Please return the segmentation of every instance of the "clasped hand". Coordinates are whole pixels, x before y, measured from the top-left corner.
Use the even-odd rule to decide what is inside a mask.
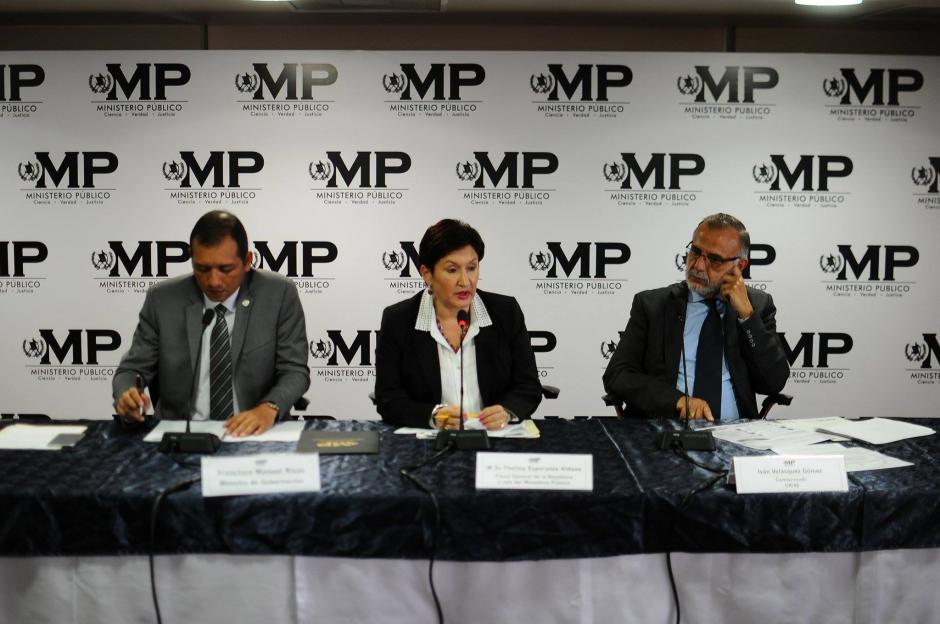
[[[488,430],[497,430],[505,428],[510,419],[509,413],[499,404],[487,407],[480,411],[479,415],[479,419],[482,425]],[[436,411],[434,424],[437,428],[454,430],[460,428],[459,413],[459,407],[455,405],[448,405]]]

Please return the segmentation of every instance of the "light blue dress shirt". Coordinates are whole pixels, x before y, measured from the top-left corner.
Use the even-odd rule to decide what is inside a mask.
[[[694,396],[696,358],[699,336],[706,317],[708,313],[708,306],[702,296],[690,290],[686,313],[686,318],[684,328],[684,341],[688,379],[689,396]],[[727,362],[727,354],[725,351],[722,360],[721,420],[735,420],[739,418],[739,414]],[[677,382],[677,389],[685,394],[685,376],[680,354],[679,368]],[[724,301],[719,298],[715,302],[720,315],[724,319],[726,305]]]

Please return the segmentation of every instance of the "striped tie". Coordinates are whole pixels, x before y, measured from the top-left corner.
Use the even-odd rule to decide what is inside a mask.
[[[226,420],[232,415],[233,407],[232,369],[229,336],[225,316],[226,308],[221,303],[215,307],[216,320],[211,333],[210,352],[210,420]]]

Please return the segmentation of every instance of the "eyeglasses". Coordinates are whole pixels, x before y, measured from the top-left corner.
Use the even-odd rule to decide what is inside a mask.
[[[690,242],[686,247],[687,251],[686,258],[687,265],[693,265],[698,259],[704,255],[705,259],[712,269],[719,269],[725,264],[732,261],[739,260],[739,256],[727,258],[711,253],[704,254],[701,249]]]

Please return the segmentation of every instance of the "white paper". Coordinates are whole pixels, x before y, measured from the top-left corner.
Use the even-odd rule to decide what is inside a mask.
[[[488,437],[495,438],[506,438],[535,439],[540,437],[540,432],[534,421],[530,420],[524,420],[519,423],[509,425],[503,429],[499,430],[487,430]],[[436,438],[439,430],[437,429],[406,427],[400,427],[393,432],[396,434],[409,435],[414,435],[419,439],[432,439]],[[481,426],[471,426],[468,420],[465,429],[486,429]]]
[[[244,456],[216,457],[203,457],[201,462],[202,492],[204,497],[319,491],[321,486],[320,479],[319,453],[310,454],[259,454]]]
[[[0,430],[0,449],[9,450],[60,450],[63,446],[51,444],[52,440],[60,434],[81,435],[86,431],[87,427],[80,425],[25,424],[15,423]]]
[[[885,469],[912,466],[912,463],[885,455],[872,450],[858,447],[846,447],[840,444],[832,443],[786,448],[776,448],[772,449],[774,453],[781,454],[808,455],[843,455],[846,470],[850,472]]]
[[[822,417],[818,418],[806,418],[780,419],[773,421],[779,423],[786,427],[808,432],[816,432],[827,437],[832,441],[845,441],[849,439],[845,437],[822,431],[819,429],[826,429],[831,425],[845,422],[846,419],[839,417]]]
[[[843,455],[788,455],[733,457],[736,490],[739,494],[793,492],[848,491],[848,482]]]
[[[476,488],[481,489],[544,490],[593,490],[593,456],[588,454],[524,453],[478,452],[476,456]]]
[[[804,431],[797,428],[790,427],[781,421],[756,420],[738,424],[722,425],[708,428],[716,439],[732,442],[747,447],[760,450],[768,450],[774,447],[808,445],[828,441],[831,436],[813,431]]]
[[[304,427],[304,421],[290,421],[276,424],[270,429],[259,435],[237,437],[226,434],[224,421],[192,421],[190,431],[194,433],[211,433],[216,435],[225,443],[252,442],[298,442]],[[165,432],[184,432],[186,428],[186,420],[162,420],[144,437],[144,442],[160,442]]]
[[[855,421],[847,420],[827,426],[826,431],[866,442],[870,444],[885,444],[912,438],[930,435],[936,433],[932,428],[924,426],[886,418],[871,418],[873,419]]]
[[[529,419],[520,421],[519,423],[508,425],[502,429],[496,430],[488,430],[482,425],[478,419],[468,419],[465,424],[465,428],[469,430],[486,430],[488,437],[501,438],[526,438],[531,439],[540,437],[540,432],[535,423]]]

